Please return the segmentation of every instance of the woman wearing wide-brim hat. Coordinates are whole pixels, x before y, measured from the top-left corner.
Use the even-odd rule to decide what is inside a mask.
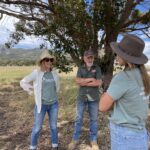
[[[48,51],[44,50],[46,51],[43,51],[38,60],[37,63],[39,65],[39,69],[35,69],[32,73],[23,78],[20,82],[20,86],[26,91],[30,94],[34,93],[35,100],[34,117],[34,125],[32,130],[31,139],[31,143],[30,148],[31,150],[35,150],[37,147],[38,140],[40,132],[46,112],[48,113],[51,136],[52,148],[53,149],[57,150],[58,148],[58,133],[57,128],[58,108],[58,96],[57,96],[59,89],[59,77],[56,69],[53,68],[53,65],[56,61],[54,56],[50,55]]]
[[[117,55],[117,60],[120,65],[124,65],[125,69],[114,76],[112,80],[106,93],[101,96],[99,107],[100,111],[105,112],[111,109],[111,114],[109,118],[110,122],[111,149],[112,150],[148,150],[148,136],[147,131],[145,127],[145,123],[148,116],[148,107],[150,91],[150,79],[144,65],[149,59],[143,54],[143,52],[145,45],[144,41],[138,37],[134,35],[125,35],[123,39],[118,43],[114,42],[110,43],[112,49]]]

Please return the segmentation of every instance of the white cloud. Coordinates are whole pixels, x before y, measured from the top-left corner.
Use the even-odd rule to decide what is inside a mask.
[[[27,37],[29,36],[25,36],[25,40],[21,40],[15,47],[24,48],[25,49],[32,48],[36,48],[40,47],[40,44],[42,44],[43,40],[39,38],[33,36]]]
[[[3,17],[0,21],[0,38],[1,36],[0,40],[0,44],[3,44],[8,41],[9,37],[10,34],[15,31],[14,23],[15,23],[19,20],[17,19],[16,18],[5,15],[3,15]]]
[[[19,20],[16,18],[5,15],[4,15],[2,19],[0,21],[0,45],[3,44],[5,44],[9,39],[10,34],[14,32],[15,30],[14,24]],[[24,48],[34,48],[39,47],[42,42],[42,39],[32,36],[25,36],[25,39],[20,41],[16,46],[15,44],[15,47]]]
[[[146,41],[145,44],[144,54],[150,59],[150,41]]]
[[[0,21],[0,27],[4,27],[10,31],[14,31],[15,29],[14,25],[18,20],[18,19],[10,16],[4,15],[2,19]]]

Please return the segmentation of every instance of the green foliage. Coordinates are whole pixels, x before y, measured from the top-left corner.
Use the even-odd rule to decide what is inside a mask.
[[[15,32],[10,35],[11,39],[11,40],[4,45],[8,48],[10,48],[12,46],[13,46],[19,42],[20,40],[24,39],[24,37],[23,32],[17,32],[19,31]]]
[[[149,24],[150,26],[150,9],[147,13],[147,15],[142,18],[144,19],[140,22],[143,24]],[[149,28],[148,27],[148,29],[149,29]]]
[[[140,11],[140,10],[135,9],[132,14],[132,18],[135,19],[143,15],[142,14]]]

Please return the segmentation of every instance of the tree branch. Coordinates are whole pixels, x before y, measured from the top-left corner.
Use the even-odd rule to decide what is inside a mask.
[[[46,21],[43,20],[39,18],[33,16],[31,17],[25,15],[12,13],[2,10],[0,10],[0,13],[4,14],[15,17],[19,19],[23,19],[31,21],[35,20],[33,21],[37,21],[45,26],[47,26],[47,25]]]
[[[122,28],[125,28],[132,24],[137,24],[138,23],[146,17],[150,15],[150,12],[147,12],[146,14],[136,19],[132,20],[130,20],[124,24]]]
[[[11,5],[9,4],[19,5],[25,5],[29,6],[30,5],[36,7],[43,8],[49,10],[50,10],[50,7],[46,5],[47,4],[41,1],[41,3],[35,2],[29,2],[25,0],[24,1],[22,0],[15,0],[17,1],[13,0],[12,1],[8,0],[6,1],[2,0],[1,1],[0,3],[7,4]],[[52,12],[54,11],[52,10],[51,10]]]
[[[136,6],[132,4],[134,4],[134,0],[128,0],[126,3],[124,10],[122,10],[122,14],[119,21],[118,26],[121,28],[125,22],[126,22],[130,15],[132,11],[132,8]]]
[[[130,32],[129,31],[131,32],[136,31],[140,31],[145,30],[150,28],[150,24],[149,26],[138,28],[125,28],[119,31],[122,32],[128,32],[126,31]]]
[[[146,33],[144,30],[140,30],[149,38],[150,38],[150,34]]]

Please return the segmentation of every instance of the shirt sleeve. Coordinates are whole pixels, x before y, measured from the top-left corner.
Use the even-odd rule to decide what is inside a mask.
[[[115,101],[119,100],[126,92],[128,88],[127,83],[128,81],[121,75],[123,74],[118,73],[118,74],[114,76],[111,82],[107,91],[108,95],[110,95],[113,99]]]
[[[101,78],[102,80],[102,75],[101,70],[99,66],[97,66],[97,67],[96,71],[97,69],[96,74],[96,79],[100,80]]]
[[[35,80],[36,72],[38,71],[34,70],[32,73],[24,77],[20,82],[20,86],[26,91],[30,94],[32,94],[33,90],[30,89],[33,89],[33,85],[29,82],[31,82]]]
[[[79,78],[77,77],[81,78],[82,77],[81,72],[81,67],[79,67],[77,71],[77,73],[76,77]]]

